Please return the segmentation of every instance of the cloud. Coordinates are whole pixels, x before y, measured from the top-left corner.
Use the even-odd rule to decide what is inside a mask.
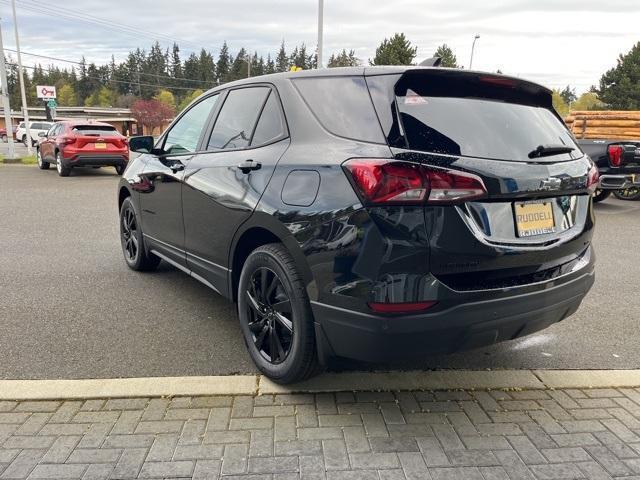
[[[480,33],[474,58],[474,68],[519,75],[555,88],[570,84],[582,91],[597,83],[601,74],[614,65],[618,55],[629,50],[638,39],[632,25],[640,25],[640,3],[636,0],[460,0],[353,0],[347,1],[325,0],[325,59],[333,52],[345,48],[354,50],[365,62],[372,57],[380,40],[402,31],[418,48],[418,59],[430,57],[440,43],[447,43],[457,55],[460,63],[468,65],[472,36]],[[148,48],[156,38],[166,47],[176,40],[184,55],[203,47],[217,54],[223,41],[227,41],[232,52],[236,52],[242,47],[266,56],[270,51],[274,56],[283,38],[290,47],[305,42],[311,49],[316,46],[317,5],[316,0],[180,0],[145,0],[133,1],[111,0],[107,6],[102,0],[68,0],[58,5],[48,14],[43,13],[49,4],[43,0],[20,0],[18,6],[22,44],[24,51],[77,60],[83,55],[90,61],[107,62],[113,54],[118,60],[137,47]],[[5,46],[12,48],[11,24],[5,22]],[[96,17],[99,24],[87,22],[86,14]],[[34,58],[25,57],[25,64],[35,64]],[[8,0],[0,0],[0,6],[4,6]]]

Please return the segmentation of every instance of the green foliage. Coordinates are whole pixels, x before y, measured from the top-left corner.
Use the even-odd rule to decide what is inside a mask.
[[[200,89],[196,89],[184,97],[180,103],[178,109],[180,111],[184,110],[189,104],[201,95],[204,91]]]
[[[328,61],[328,68],[340,67],[359,66],[361,63],[359,59],[355,55],[354,49],[347,52],[344,48],[340,53],[336,54],[332,54]]]
[[[176,109],[176,102],[173,93],[167,90],[160,90],[153,98],[174,110]]]
[[[118,96],[116,92],[106,87],[102,87],[98,90],[94,91],[90,96],[85,99],[85,106],[92,107],[111,107],[115,105]]]
[[[606,104],[600,100],[597,94],[593,92],[586,92],[579,97],[576,101],[571,104],[571,110],[577,111],[592,110],[602,110],[606,108]]]
[[[569,111],[569,106],[565,101],[560,91],[554,89],[552,93],[552,98],[553,106],[560,116],[564,118],[568,115]]]
[[[72,85],[65,84],[58,88],[57,89],[57,101],[58,105],[63,106],[75,106],[77,103],[76,93]]]
[[[459,65],[457,63],[457,59],[452,49],[445,44],[443,44],[437,48],[436,53],[435,51],[434,57],[439,57],[442,59],[441,66],[451,68],[459,68]]]
[[[568,84],[563,90],[559,92],[566,104],[571,104],[576,101],[577,97],[576,93],[575,92],[575,88],[572,89]]]
[[[404,33],[397,33],[389,39],[384,39],[376,50],[376,54],[370,62],[371,65],[412,65],[417,52],[417,47],[413,47],[410,41],[405,37]]]
[[[609,70],[601,77],[598,92],[601,101],[611,109],[618,110],[640,110],[640,42],[637,42],[627,54],[619,56],[616,67]]]

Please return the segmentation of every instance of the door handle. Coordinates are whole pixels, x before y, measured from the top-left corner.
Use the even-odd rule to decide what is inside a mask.
[[[247,174],[254,170],[258,170],[262,167],[260,162],[255,162],[251,159],[249,159],[237,166],[242,171],[242,173]]]
[[[185,167],[185,165],[181,162],[178,160],[174,161],[169,167],[175,175],[178,171],[183,171]]]

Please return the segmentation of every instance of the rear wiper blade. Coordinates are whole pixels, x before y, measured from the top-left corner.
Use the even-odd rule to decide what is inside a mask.
[[[564,145],[540,145],[530,152],[529,151],[528,158],[537,158],[547,156],[551,156],[564,153],[570,153],[575,148]]]

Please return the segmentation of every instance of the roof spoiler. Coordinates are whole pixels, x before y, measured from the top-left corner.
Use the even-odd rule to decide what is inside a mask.
[[[419,63],[419,66],[428,67],[438,67],[440,66],[442,62],[442,58],[437,56],[436,56],[429,58]]]

